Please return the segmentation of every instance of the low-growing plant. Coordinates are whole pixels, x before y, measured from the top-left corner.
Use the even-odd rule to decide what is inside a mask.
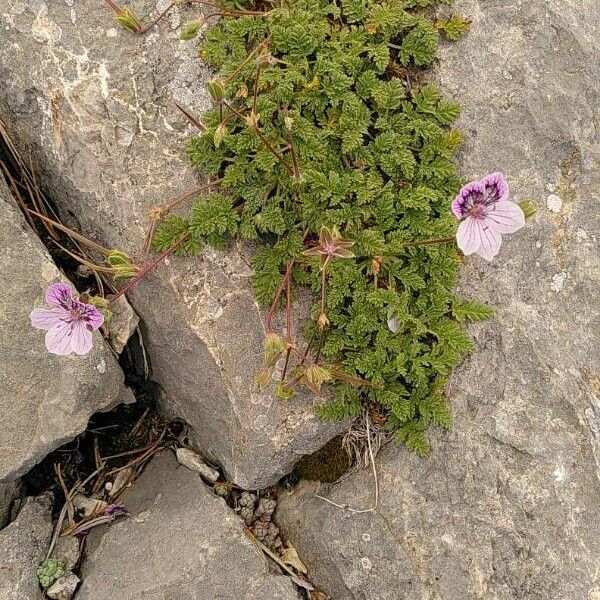
[[[257,378],[265,385],[280,368],[276,394],[287,399],[300,384],[318,393],[325,382],[335,389],[335,398],[318,407],[319,413],[330,420],[358,415],[366,402],[376,406],[398,438],[420,453],[428,448],[423,432],[432,423],[446,427],[452,422],[443,392],[450,372],[472,345],[461,323],[488,317],[492,311],[473,301],[457,298],[453,291],[461,258],[454,244],[456,221],[448,208],[461,183],[452,159],[463,136],[449,127],[460,112],[458,104],[442,98],[435,87],[423,82],[421,70],[433,63],[441,29],[455,38],[468,27],[459,16],[443,22],[431,18],[435,0],[299,0],[261,3],[263,14],[241,15],[235,3],[225,2],[220,21],[205,31],[199,57],[217,73],[209,88],[216,105],[202,119],[206,131],[188,143],[189,160],[207,177],[220,178],[219,188],[208,191],[194,203],[190,216],[169,215],[154,237],[155,250],[164,251],[185,234],[186,240],[177,250],[180,254],[198,252],[205,243],[224,249],[234,235],[259,244],[254,260],[256,297],[268,310],[265,369]],[[279,335],[272,327],[273,310],[284,303],[289,324],[294,287],[307,285],[319,298],[305,332],[306,346],[293,337],[290,327]],[[200,30],[195,24],[185,29],[184,37],[191,37]]]
[[[169,253],[196,254],[206,244],[223,249],[236,237],[256,245],[254,286],[257,299],[268,309],[266,316],[265,367],[256,375],[259,386],[275,382],[275,395],[287,400],[301,385],[326,398],[317,411],[328,420],[360,415],[366,408],[411,449],[424,454],[428,447],[424,431],[432,424],[447,427],[452,423],[444,392],[450,372],[473,346],[462,324],[490,317],[491,308],[454,294],[462,254],[478,253],[490,261],[498,252],[502,233],[514,232],[524,224],[524,211],[508,200],[508,185],[498,172],[462,187],[453,159],[463,135],[451,127],[459,112],[458,103],[445,99],[423,76],[436,57],[440,34],[455,41],[469,29],[469,23],[458,15],[436,19],[437,0],[221,0],[192,0],[208,13],[183,27],[181,38],[190,40],[203,33],[199,56],[216,74],[208,86],[215,106],[198,119],[179,107],[202,132],[188,144],[189,159],[208,181],[150,213],[150,228],[140,256],[145,260],[151,240],[159,256],[141,267],[118,251],[105,251],[110,271],[130,280],[111,302],[127,291]],[[299,286],[309,287],[317,299],[304,332],[292,332],[294,296]],[[138,35],[150,30],[174,6],[190,0],[176,0],[146,26],[133,12],[107,0],[122,26]],[[193,196],[195,201],[189,215],[175,214],[174,210]],[[286,322],[282,331],[275,331],[274,314],[283,308]]]

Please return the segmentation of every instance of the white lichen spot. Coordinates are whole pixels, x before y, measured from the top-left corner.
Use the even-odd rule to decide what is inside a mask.
[[[556,188],[554,184],[550,183],[549,182],[546,186],[547,191],[552,193],[555,192]]]
[[[36,41],[50,44],[54,44],[60,40],[62,36],[62,30],[59,25],[54,22],[47,17],[47,8],[46,8],[38,13],[32,25],[32,36]]]
[[[554,481],[556,483],[562,483],[564,480],[566,475],[566,471],[564,467],[565,466],[560,465],[558,466],[557,466],[553,473]]]
[[[442,541],[449,546],[453,546],[454,544],[454,538],[451,534],[447,533],[441,537],[441,539]]]
[[[593,587],[595,588],[590,589],[588,593],[588,600],[600,600],[600,589],[597,587]]]
[[[547,198],[547,206],[549,210],[555,213],[559,213],[562,208],[563,202],[561,198],[555,194],[550,194]]]
[[[362,534],[362,539],[364,542],[368,542],[372,539],[371,538],[370,534],[365,532],[365,533]]]
[[[106,31],[106,37],[110,38],[114,38],[117,37],[118,33],[117,29],[113,27],[112,28],[108,28]]]
[[[567,273],[561,272],[556,274],[552,277],[552,281],[550,285],[551,290],[557,293],[561,291],[567,278]]]
[[[538,249],[542,247],[542,242],[538,240],[535,245],[536,249],[537,247]]]
[[[362,557],[360,560],[362,568],[366,570],[371,570],[372,568],[372,564],[369,558],[367,557]]]
[[[576,237],[577,241],[582,242],[588,239],[588,236],[586,231],[580,228],[581,229],[577,229],[576,233]]]
[[[109,91],[108,80],[111,77],[107,69],[105,62],[100,62],[98,69],[98,74],[100,86],[101,93],[104,99],[108,99],[109,95]]]
[[[97,369],[99,373],[104,374],[106,371],[106,362],[104,358],[103,357],[97,365],[96,364],[96,369]]]

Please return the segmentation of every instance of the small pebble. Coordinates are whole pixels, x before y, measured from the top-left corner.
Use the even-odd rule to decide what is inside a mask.
[[[193,471],[198,473],[202,478],[208,482],[213,483],[219,478],[219,472],[208,465],[195,453],[191,450],[186,448],[177,448],[176,455],[177,459],[180,464]]]

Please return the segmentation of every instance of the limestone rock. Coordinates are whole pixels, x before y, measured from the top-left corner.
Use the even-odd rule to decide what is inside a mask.
[[[136,36],[120,28],[104,2],[66,2],[6,0],[0,9],[2,40],[0,47],[0,113],[18,145],[34,158],[41,180],[73,226],[107,246],[121,249],[133,256],[139,251],[149,225],[148,210],[198,185],[184,154],[184,142],[195,132],[176,108],[173,98],[198,117],[211,101],[204,84],[210,76],[200,63],[194,43],[181,41],[176,26],[198,15],[198,5],[175,7],[164,21],[144,37]],[[314,452],[345,426],[326,424],[314,417],[312,397],[298,397],[286,404],[254,388],[254,376],[260,367],[263,336],[262,316],[251,292],[248,248],[234,247],[228,254],[207,249],[196,259],[170,258],[127,296],[143,322],[153,379],[164,388],[164,407],[170,415],[184,417],[192,426],[193,442],[202,455],[223,466],[229,478],[244,488],[265,487],[290,470],[302,453]],[[127,4],[141,16],[154,14],[168,3],[139,0]]]
[[[448,393],[456,423],[450,432],[431,431],[432,454],[424,460],[397,446],[388,446],[377,460],[381,499],[376,513],[351,514],[313,497],[315,490],[336,502],[359,508],[373,505],[373,480],[369,470],[351,476],[332,489],[304,482],[290,497],[281,498],[276,519],[307,565],[313,582],[328,591],[334,600],[489,600],[585,600],[600,597],[597,569],[600,552],[600,326],[598,245],[600,238],[597,112],[600,101],[598,74],[600,5],[595,1],[536,0],[508,3],[501,0],[462,0],[454,8],[473,21],[470,34],[457,44],[443,46],[438,72],[443,88],[463,104],[461,123],[467,142],[460,158],[464,175],[474,178],[499,169],[507,175],[515,201],[533,197],[539,212],[521,232],[505,237],[499,256],[491,265],[478,258],[466,260],[460,293],[489,303],[497,312],[491,321],[472,327],[477,349],[455,374]]]
[[[42,596],[36,574],[36,570],[45,557],[52,530],[51,510],[52,504],[51,495],[46,494],[38,497],[30,497],[26,499],[16,519],[0,532],[0,600],[41,600]]]
[[[52,600],[71,600],[80,581],[77,575],[70,573],[59,578],[47,589],[47,596]]]
[[[121,499],[135,515],[131,518],[118,521],[102,531],[95,531],[90,535],[89,550],[82,572],[82,584],[76,600],[161,600],[165,597],[192,600],[218,599],[223,600],[254,600],[261,598],[272,600],[301,600],[289,577],[271,573],[267,561],[244,533],[242,520],[200,480],[197,474],[179,465],[171,452],[164,452],[151,462],[141,477]]]
[[[10,519],[13,506],[13,503],[18,496],[20,491],[20,480],[15,480],[7,483],[0,484],[0,529],[4,527]]]
[[[57,356],[49,353],[44,346],[44,332],[33,328],[28,315],[34,307],[43,305],[44,294],[48,284],[65,279],[57,269],[37,235],[30,229],[11,196],[3,179],[0,179],[0,286],[2,293],[0,300],[0,483],[13,480],[28,470],[47,454],[85,430],[90,416],[95,412],[109,409],[121,402],[133,400],[133,394],[123,386],[123,373],[99,332],[94,334],[94,347],[88,355]]]

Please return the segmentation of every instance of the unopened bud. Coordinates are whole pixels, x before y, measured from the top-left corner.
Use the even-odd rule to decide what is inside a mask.
[[[254,128],[254,129],[258,127],[260,115],[256,113],[252,112],[251,111],[250,115],[244,117],[244,120],[249,127]]]
[[[190,40],[196,37],[200,29],[204,22],[201,18],[190,22],[186,24],[181,33],[180,38],[183,40]]]
[[[245,83],[242,83],[242,84],[235,94],[236,98],[246,98],[248,95],[248,89]]]
[[[379,274],[384,260],[382,256],[374,256],[372,259],[372,270],[373,274]]]
[[[212,98],[217,102],[222,102],[225,97],[225,88],[223,82],[218,80],[214,80],[207,83],[207,88]]]
[[[224,123],[220,123],[217,127],[213,135],[213,139],[215,148],[218,148],[227,132],[226,128]]]
[[[330,322],[327,316],[323,311],[319,316],[317,321],[317,325],[320,330],[324,330],[330,323]]]
[[[531,200],[524,200],[518,204],[524,214],[526,219],[530,218],[536,214],[537,210],[535,203]]]
[[[116,17],[117,22],[124,28],[134,33],[138,33],[141,29],[141,25],[139,20],[135,13],[128,9],[120,9]]]

